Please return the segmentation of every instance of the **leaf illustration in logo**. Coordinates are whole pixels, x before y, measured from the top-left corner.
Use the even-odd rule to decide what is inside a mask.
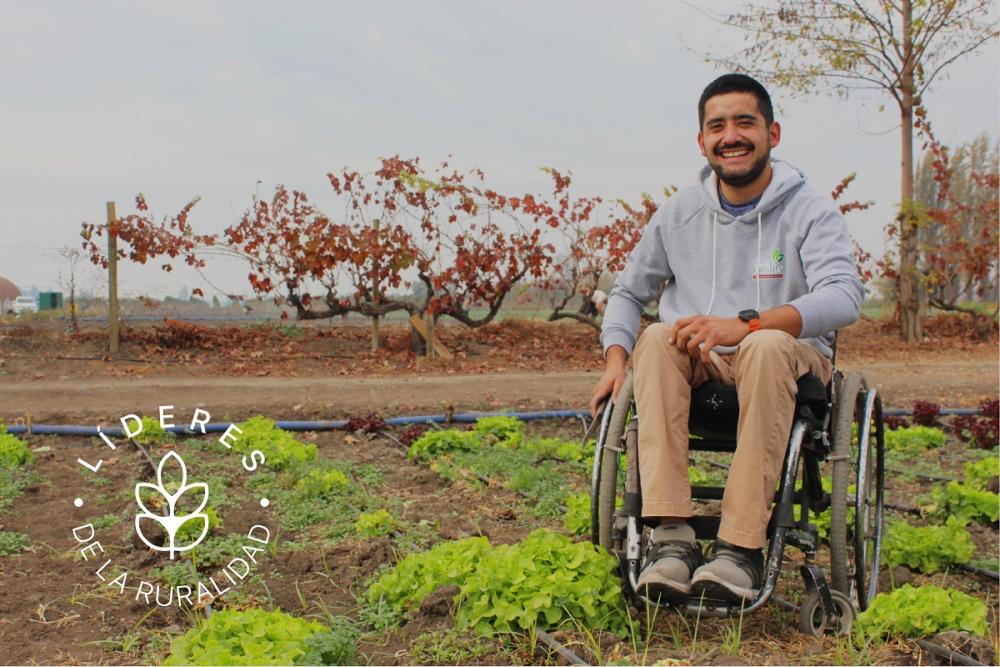
[[[772,261],[778,264],[783,260],[784,256],[783,252],[779,248],[775,248],[772,253]]]
[[[169,552],[171,560],[178,553],[187,551],[197,546],[207,535],[209,524],[208,516],[203,511],[207,504],[209,492],[206,483],[187,483],[186,465],[176,452],[170,451],[162,458],[157,468],[157,484],[141,482],[135,486],[135,499],[141,511],[135,518],[136,535],[152,550]],[[149,538],[155,528],[161,529],[166,537],[161,546]],[[171,473],[179,477],[179,483],[175,484],[168,481],[171,477]],[[194,507],[192,511],[183,511],[187,507]],[[178,532],[182,538],[178,544]],[[183,507],[178,506],[183,500]]]

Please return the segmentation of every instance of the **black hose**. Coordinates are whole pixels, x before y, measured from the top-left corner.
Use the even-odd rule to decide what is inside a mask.
[[[545,631],[539,629],[535,631],[540,640],[541,640],[570,664],[589,667],[589,664],[576,654]]]
[[[984,664],[964,654],[952,650],[925,639],[918,639],[917,644],[923,649],[937,656],[948,660],[953,664],[976,666],[984,666]]]

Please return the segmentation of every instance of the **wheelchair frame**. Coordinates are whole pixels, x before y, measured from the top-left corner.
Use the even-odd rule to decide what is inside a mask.
[[[806,562],[799,568],[808,594],[800,607],[800,629],[811,635],[847,632],[858,610],[864,610],[877,593],[883,531],[884,471],[884,433],[881,398],[857,371],[844,376],[838,370],[820,405],[797,404],[769,527],[763,586],[750,604],[700,599],[673,606],[686,613],[716,616],[730,616],[755,610],[768,602],[780,576],[785,547],[791,545],[803,551]],[[637,608],[661,603],[641,596],[636,589],[643,553],[648,546],[648,522],[641,517],[641,494],[638,468],[637,419],[630,372],[615,403],[607,401],[602,410],[592,473],[592,541],[618,557],[626,598]],[[830,507],[831,584],[815,561],[820,541],[816,525],[809,522],[809,510],[820,511]],[[705,436],[689,440],[689,451],[735,451],[735,433],[720,434],[691,423],[691,433]],[[689,520],[701,540],[716,537],[719,517],[695,516]],[[721,499],[724,487],[692,487],[692,498]],[[821,485],[820,462],[832,462],[832,491],[826,494]],[[802,469],[802,489],[794,488]],[[621,508],[616,506],[619,490],[623,490]],[[796,504],[801,509],[798,520],[793,516]],[[849,509],[855,510],[853,520],[849,520]]]

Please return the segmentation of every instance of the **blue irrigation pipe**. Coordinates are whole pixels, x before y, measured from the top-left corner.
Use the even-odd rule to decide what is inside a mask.
[[[385,420],[385,425],[394,426],[434,423],[472,423],[483,417],[510,416],[526,421],[548,419],[568,419],[589,418],[589,412],[584,410],[546,410],[540,411],[506,412],[477,412],[452,414],[418,415],[392,417]],[[16,424],[7,426],[7,432],[14,434],[98,436],[97,426],[33,424]],[[323,420],[319,421],[276,421],[277,428],[289,431],[319,431],[338,430],[347,426],[348,420]],[[981,412],[976,408],[943,408],[940,412],[941,416],[954,415],[975,415]],[[231,426],[224,423],[210,423],[205,425],[205,433],[223,433]],[[121,437],[125,435],[121,426],[109,426],[100,430],[109,437]],[[885,416],[912,416],[912,409],[884,409]],[[165,430],[191,435],[201,432],[189,430],[186,426],[174,426]]]
[[[385,425],[394,426],[434,423],[473,423],[479,418],[497,416],[512,416],[525,421],[545,419],[574,419],[582,417],[589,417],[589,412],[580,410],[550,410],[548,411],[502,412],[482,412],[429,415],[420,415],[393,417],[385,420]],[[14,434],[98,436],[97,426],[56,425],[42,424],[15,424],[7,427],[7,432]],[[276,421],[277,428],[289,431],[325,431],[342,429],[348,424],[348,420],[325,420],[321,421]],[[222,433],[231,426],[227,423],[209,423],[205,425],[205,433]],[[109,437],[121,437],[125,435],[122,426],[108,426],[100,430]],[[174,426],[165,430],[172,432],[190,435],[200,433],[200,429],[193,431],[184,426]]]

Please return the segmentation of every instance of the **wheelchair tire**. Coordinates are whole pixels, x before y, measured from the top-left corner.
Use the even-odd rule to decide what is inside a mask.
[[[629,416],[633,411],[633,376],[629,371],[620,389],[613,406],[601,459],[597,502],[598,516],[598,544],[611,552],[620,551],[622,545],[614,545],[613,526],[617,495],[623,486],[619,482],[619,466],[623,453],[614,449],[623,449],[625,430]]]
[[[864,611],[875,594],[878,558],[881,546],[884,467],[880,403],[875,413],[867,416],[875,421],[870,431],[865,453],[861,451],[860,440],[868,395],[868,388],[864,377],[859,372],[850,372],[836,388],[836,398],[831,422],[833,429],[833,461],[829,540],[831,551],[831,589],[855,600],[859,611]],[[849,487],[860,479],[864,484],[852,493]],[[858,476],[862,458],[866,461],[864,475]]]
[[[829,635],[840,636],[848,634],[856,617],[856,612],[849,598],[839,591],[831,590],[830,594],[839,612],[839,616],[834,624],[828,624],[824,616],[818,591],[814,590],[808,594],[799,609],[799,627],[804,634],[815,637],[820,637]]]

